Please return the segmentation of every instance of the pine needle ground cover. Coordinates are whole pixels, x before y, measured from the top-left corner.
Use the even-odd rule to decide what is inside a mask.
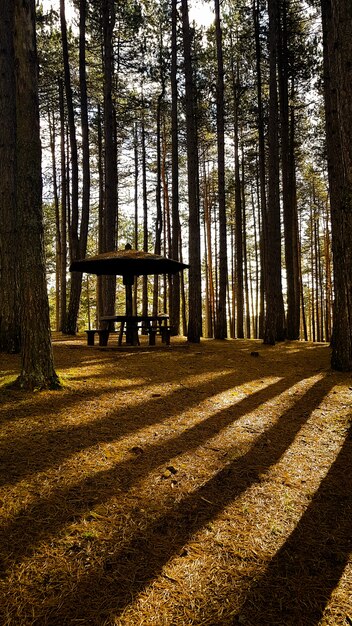
[[[55,366],[64,383],[64,390],[28,394],[7,389],[4,384],[18,373],[19,361],[16,356],[0,355],[1,445],[0,623],[4,626],[40,625],[153,626],[219,625],[343,626],[352,624],[352,376],[329,370],[330,348],[325,344],[288,343],[269,348],[256,341],[202,341],[198,347],[173,338],[171,348],[141,348],[118,350],[114,336],[107,348],[87,347],[83,337],[68,340],[58,335],[54,339]]]

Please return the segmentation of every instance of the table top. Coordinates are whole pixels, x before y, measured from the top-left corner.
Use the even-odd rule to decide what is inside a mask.
[[[136,322],[147,321],[145,322],[152,321],[160,321],[169,319],[169,316],[166,314],[159,314],[157,315],[122,315],[104,316],[100,318],[100,321],[122,322],[129,321]]]

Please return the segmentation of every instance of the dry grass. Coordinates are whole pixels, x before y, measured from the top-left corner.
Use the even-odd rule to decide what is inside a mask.
[[[107,349],[86,347],[84,338],[68,340],[56,335],[54,345],[57,369],[65,384],[63,391],[28,394],[2,388],[0,392],[1,447],[0,622],[3,626],[42,625],[146,626],[228,625],[347,626],[352,624],[352,497],[351,376],[329,370],[329,346],[293,342],[269,348],[256,341],[204,341],[198,346],[188,346],[184,341],[174,339],[170,348]],[[18,357],[0,355],[2,383],[17,374]]]

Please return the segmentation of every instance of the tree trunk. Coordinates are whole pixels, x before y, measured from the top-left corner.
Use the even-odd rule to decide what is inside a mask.
[[[89,222],[90,194],[90,160],[89,137],[88,104],[86,70],[86,16],[87,0],[80,0],[80,22],[79,45],[79,71],[80,93],[81,115],[82,147],[82,204],[79,243],[79,252],[80,258],[84,258],[86,254]]]
[[[145,117],[145,107],[144,98],[142,98],[142,121],[141,119],[142,127],[141,131],[142,147],[142,180],[143,212],[143,250],[148,253],[148,206],[147,183],[147,170],[146,147]],[[143,286],[142,309],[143,315],[148,315],[148,276],[143,276]]]
[[[193,75],[191,51],[191,34],[189,25],[188,6],[187,0],[182,0],[182,18],[184,53],[185,87],[186,111],[187,153],[188,192],[189,208],[189,316],[187,337],[190,342],[199,343],[202,332],[201,280],[200,232],[199,199],[198,147],[197,132],[195,84]]]
[[[214,291],[213,268],[212,241],[211,214],[211,203],[209,189],[209,183],[204,163],[204,172],[203,176],[204,184],[203,198],[204,206],[204,220],[205,244],[207,275],[207,281],[208,297],[206,301],[207,317],[207,337],[214,337],[215,315],[215,296]]]
[[[103,251],[113,251],[116,246],[117,202],[117,167],[113,96],[114,53],[113,48],[113,35],[115,20],[115,9],[114,0],[103,0],[103,30],[104,52],[104,134],[105,152],[104,156],[105,172],[105,198],[103,232]],[[113,315],[115,311],[116,276],[104,276],[102,282],[103,315]]]
[[[178,139],[178,95],[177,66],[177,0],[172,0],[172,13],[171,74],[172,112],[171,111],[172,159],[172,233],[171,256],[174,260],[179,260],[180,223],[179,210],[179,161],[178,154],[179,150]],[[170,314],[170,324],[173,328],[173,332],[178,335],[180,331],[180,274],[176,273],[171,277]]]
[[[136,251],[139,247],[138,236],[138,190],[139,168],[138,140],[138,128],[136,120],[133,125],[133,140],[134,162],[134,238],[133,247]],[[136,276],[134,283],[133,300],[133,314],[137,315],[138,282]]]
[[[218,199],[219,221],[219,293],[216,319],[215,336],[216,339],[227,339],[226,295],[228,275],[227,264],[227,247],[226,214],[225,179],[225,148],[224,125],[224,74],[223,61],[222,38],[222,32],[220,20],[220,4],[219,0],[215,0],[215,18],[217,61],[217,87],[216,91],[217,135],[218,171]]]
[[[331,261],[331,247],[329,227],[330,218],[328,210],[328,207],[326,207],[324,216],[325,220],[324,225],[324,249],[325,265],[326,287],[326,303],[325,326],[325,331],[326,341],[331,342],[332,319],[331,321],[332,301],[332,284]]]
[[[161,130],[162,126],[161,122],[162,114],[162,107],[165,89],[164,80],[164,73],[162,55],[162,38],[159,44],[159,65],[160,73],[161,91],[157,98],[156,132],[156,140],[157,144],[156,149],[156,155],[157,159],[156,168],[156,210],[155,233],[155,238],[154,253],[160,255],[161,253],[161,238],[163,226],[163,218],[161,192]],[[159,279],[158,275],[154,275],[153,296],[153,315],[157,315],[159,307],[158,305],[159,299]]]
[[[293,108],[290,116],[289,106],[288,47],[287,16],[287,0],[281,0],[281,8],[280,33],[278,51],[278,55],[280,106],[281,165],[282,173],[282,191],[285,241],[285,256],[287,291],[287,338],[293,340],[299,339],[300,323],[299,278],[298,253],[298,233],[295,185],[294,122]]]
[[[98,252],[101,253],[104,251],[104,226],[103,222],[104,218],[104,189],[103,142],[101,107],[98,102],[97,111],[97,143],[98,141],[97,151],[99,186],[99,206],[98,229]],[[97,276],[96,288],[97,292],[96,297],[97,302],[96,323],[96,328],[100,328],[100,318],[103,314],[103,293],[102,276]]]
[[[66,21],[65,12],[65,0],[60,0],[60,15],[64,69],[66,98],[67,106],[70,146],[71,180],[71,186],[72,193],[71,200],[71,219],[69,233],[70,242],[71,260],[79,259],[80,254],[79,248],[78,225],[79,214],[78,207],[78,188],[79,184],[78,179],[78,158],[75,119],[71,81],[69,59]],[[63,332],[70,334],[76,334],[77,321],[82,280],[82,273],[74,272],[71,276],[69,304],[63,329]]]
[[[260,258],[261,262],[260,289],[259,321],[258,322],[258,337],[264,338],[265,308],[265,285],[267,261],[265,257],[267,246],[266,242],[267,236],[267,208],[266,185],[265,141],[265,129],[262,96],[261,44],[260,39],[260,4],[259,0],[253,0],[253,14],[256,54],[257,93],[258,113],[258,149],[259,147],[258,157],[260,200],[260,206],[261,226],[259,239],[260,243]]]
[[[17,159],[17,181],[18,249],[20,288],[21,356],[22,358],[21,373],[15,384],[22,388],[49,388],[58,387],[59,383],[54,368],[50,334],[49,310],[46,283],[43,229],[41,167],[41,147],[40,143],[36,45],[35,26],[35,0],[15,0],[15,27],[16,107],[17,135],[16,149]]]
[[[244,288],[243,265],[243,221],[242,200],[240,171],[239,140],[239,85],[238,64],[236,68],[232,67],[232,83],[234,102],[234,155],[235,177],[235,274],[236,304],[236,336],[241,339],[244,338]]]
[[[268,169],[269,175],[267,221],[267,231],[265,256],[266,264],[266,277],[265,281],[266,295],[266,315],[264,337],[264,344],[272,344],[285,338],[285,332],[284,309],[282,291],[281,266],[280,202],[279,189],[279,157],[278,124],[277,72],[278,30],[278,0],[269,0],[268,6],[269,10],[269,46],[270,68],[269,109],[269,121],[268,136],[269,148],[268,153],[269,165]]]
[[[60,218],[61,230],[60,263],[60,330],[66,329],[67,283],[66,277],[67,267],[67,195],[68,197],[66,170],[65,130],[64,94],[64,88],[62,80],[59,80],[59,87],[60,124],[60,147],[61,169],[61,220]]]
[[[336,370],[348,371],[352,370],[352,196],[352,102],[351,95],[352,73],[352,6],[350,0],[321,0],[323,31],[324,65],[324,82],[329,182],[330,188],[333,264],[335,297],[333,311],[332,366]]]
[[[50,108],[48,106],[48,122],[50,142],[50,146],[52,165],[53,189],[55,216],[55,296],[55,327],[57,332],[60,331],[60,296],[61,274],[60,270],[61,250],[61,240],[60,217],[59,196],[58,192],[57,175],[56,152],[56,136],[55,131],[56,121],[54,112],[51,116]]]
[[[16,181],[16,113],[15,104],[16,90],[13,43],[14,23],[14,5],[13,0],[3,0],[0,24],[0,113],[1,117],[0,132],[0,295],[0,350],[11,353],[20,351],[20,329],[18,305],[18,288],[17,259],[18,235],[16,231],[15,193]]]

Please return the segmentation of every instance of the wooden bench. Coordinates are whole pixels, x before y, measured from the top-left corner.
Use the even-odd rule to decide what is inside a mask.
[[[160,327],[160,332],[162,340],[162,343],[165,343],[166,345],[170,345],[170,338],[173,332],[173,327],[168,325],[164,325]]]
[[[134,335],[133,344],[136,345],[140,345],[138,334],[139,329],[140,330],[149,336],[149,345],[153,347],[156,343],[156,337],[157,335],[161,336],[162,343],[170,346],[170,338],[174,328],[171,326],[161,324],[145,326],[142,324],[137,324],[133,330]],[[95,334],[97,334],[99,338],[99,346],[107,346],[110,333],[119,333],[118,345],[122,345],[122,337],[126,332],[130,332],[130,329],[127,329],[127,325],[123,321],[118,331],[106,329],[93,329],[85,330],[87,337],[87,346],[95,346]]]
[[[84,330],[87,335],[87,345],[92,346],[96,345],[95,344],[95,334],[98,334],[99,338],[99,345],[102,346],[107,346],[109,336],[110,332],[114,332],[107,329],[90,329],[88,330]]]
[[[149,345],[155,345],[156,341],[156,335],[161,335],[161,341],[167,345],[170,345],[170,339],[172,332],[173,328],[171,326],[163,325],[153,326],[143,329],[149,336]]]

